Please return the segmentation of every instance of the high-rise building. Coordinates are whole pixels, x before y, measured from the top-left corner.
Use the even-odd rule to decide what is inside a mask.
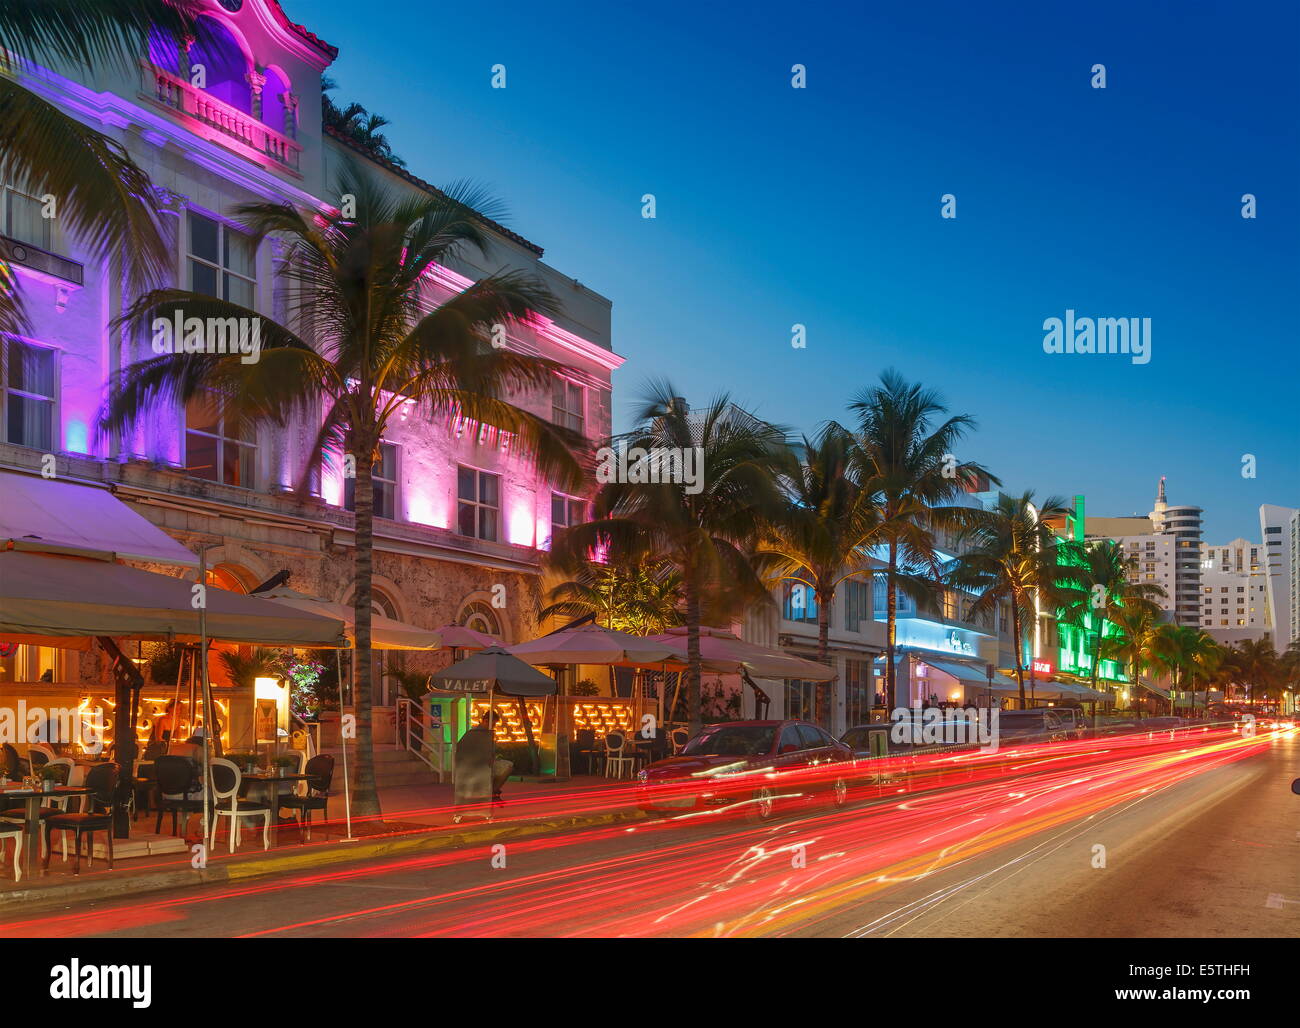
[[[1172,622],[1198,627],[1201,623],[1201,542],[1202,508],[1188,505],[1170,506],[1167,501],[1165,480],[1161,477],[1153,510],[1147,516],[1109,517],[1086,517],[1085,538],[1090,539],[1110,538],[1120,544],[1130,565],[1130,581],[1160,586],[1165,595],[1156,599]]]
[[[1224,545],[1204,545],[1201,566],[1202,608],[1200,626],[1221,644],[1235,644],[1242,641],[1262,639],[1271,629],[1268,595],[1268,577],[1261,544],[1240,538]]]

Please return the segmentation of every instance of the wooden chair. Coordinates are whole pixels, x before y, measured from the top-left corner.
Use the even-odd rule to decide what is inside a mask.
[[[74,833],[74,875],[79,875],[82,837],[88,836],[88,855],[90,866],[93,866],[94,832],[104,831],[107,842],[107,859],[109,870],[113,868],[113,797],[117,782],[118,769],[116,764],[106,763],[91,768],[86,777],[85,785],[90,791],[86,810],[81,812],[59,812],[43,819],[45,846],[43,867],[48,868],[50,857],[51,833],[56,830]]]
[[[335,762],[333,755],[320,754],[307,761],[303,772],[309,776],[300,794],[279,797],[280,805],[293,811],[301,830],[306,832],[305,838],[310,838],[311,824],[311,811],[316,810],[322,811],[322,820],[328,821],[327,805]]]

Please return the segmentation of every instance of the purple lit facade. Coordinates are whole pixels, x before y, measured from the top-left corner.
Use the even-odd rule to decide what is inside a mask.
[[[57,455],[59,477],[103,485],[193,550],[205,545],[225,585],[249,589],[282,569],[290,570],[292,588],[344,602],[351,601],[352,519],[339,469],[326,470],[317,497],[305,501],[289,494],[304,468],[315,426],[303,422],[242,437],[198,409],[164,411],[125,440],[99,438],[94,427],[110,376],[126,364],[150,354],[148,340],[109,333],[108,324],[130,300],[117,262],[96,262],[52,221],[38,217],[39,199],[6,182],[0,234],[25,246],[26,262],[14,261],[33,326],[25,337],[3,339],[12,372],[0,400],[0,469],[37,472],[44,453]],[[284,317],[287,307],[273,240],[252,251],[228,216],[238,203],[269,199],[322,210],[333,203],[328,188],[344,158],[369,161],[321,129],[320,79],[337,50],[288,21],[276,0],[248,0],[234,13],[206,0],[212,32],[186,50],[153,40],[135,70],[105,72],[90,81],[53,68],[29,75],[29,87],[120,142],[152,179],[164,203],[175,252],[175,281],[185,288],[218,292],[273,317]],[[376,536],[376,609],[424,627],[467,622],[511,640],[527,638],[535,627],[541,555],[552,533],[552,510],[572,508],[496,433],[458,420],[434,424],[412,415],[396,421],[384,442]],[[611,374],[623,361],[611,349],[610,301],[543,264],[541,247],[495,226],[490,266],[522,269],[545,280],[564,305],[564,316],[510,332],[509,345],[565,365],[552,388],[514,401],[582,432],[593,444],[610,432]],[[102,675],[93,655],[52,652],[12,661],[0,681],[36,681],[21,667],[50,669],[51,687],[71,688]],[[435,270],[427,286],[435,299],[489,271],[469,264]],[[395,190],[421,191],[424,182],[372,160],[371,170]],[[493,607],[492,590],[504,583],[508,605]]]

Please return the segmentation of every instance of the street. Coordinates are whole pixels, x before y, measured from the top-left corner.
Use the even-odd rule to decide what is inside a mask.
[[[1228,732],[1031,747],[1012,752],[1007,774],[951,784],[899,800],[857,801],[842,810],[810,806],[763,826],[731,820],[641,821],[587,828],[450,852],[363,861],[315,872],[296,872],[249,882],[186,889],[7,918],[0,931],[10,936],[69,937],[751,936],[1294,937],[1300,917],[1300,800],[1289,788],[1300,772],[1300,737],[1294,730],[1245,739]]]

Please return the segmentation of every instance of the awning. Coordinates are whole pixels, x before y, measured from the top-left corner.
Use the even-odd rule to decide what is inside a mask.
[[[199,562],[195,555],[103,488],[9,472],[0,472],[0,549],[39,551],[197,567]]]
[[[743,640],[724,630],[702,626],[700,630],[700,643],[701,653],[706,669],[720,673],[740,673],[747,670],[754,678],[829,681],[837,675],[833,667]],[[679,625],[660,635],[647,637],[647,642],[659,642],[676,649],[685,656],[688,644],[686,627]]]
[[[21,642],[41,640],[47,645],[77,646],[69,640],[105,636],[152,640],[199,641],[199,612],[193,605],[195,583],[102,560],[9,550],[0,552],[0,635]],[[257,645],[332,648],[346,646],[343,623],[273,602],[208,586],[205,590],[208,638],[215,640]]]
[[[371,631],[372,648],[383,650],[429,650],[438,648],[442,643],[438,632],[418,627],[372,612]],[[355,646],[354,613],[352,606],[306,595],[285,586],[255,594],[255,598],[267,600],[313,614],[343,622],[350,642]]]
[[[678,646],[670,646],[661,641],[636,636],[595,624],[586,624],[564,629],[531,641],[508,647],[508,652],[534,665],[556,665],[579,664],[640,667],[661,665],[669,661],[677,665],[686,659]]]
[[[1169,692],[1139,678],[1137,684],[1159,697],[1167,701],[1171,698]]]
[[[974,668],[954,662],[944,661],[936,659],[923,659],[919,661],[957,679],[965,685],[987,691],[1003,691],[1003,687],[996,680],[990,685],[986,674],[982,674]]]

